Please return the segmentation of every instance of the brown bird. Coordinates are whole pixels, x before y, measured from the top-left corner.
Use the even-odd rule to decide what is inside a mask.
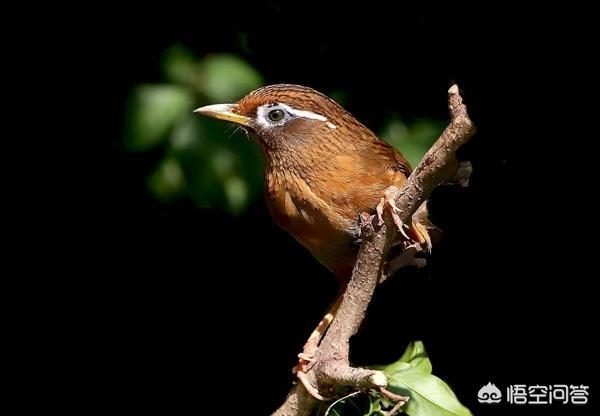
[[[431,243],[428,231],[427,211],[425,204],[413,217],[412,224],[403,225],[395,213],[394,197],[411,172],[410,165],[400,152],[382,140],[329,97],[310,88],[296,85],[280,84],[260,88],[251,92],[236,103],[211,105],[199,108],[194,112],[239,124],[258,143],[266,160],[265,183],[266,202],[275,221],[310,251],[316,259],[328,268],[338,277],[343,289],[349,281],[359,248],[360,230],[358,219],[361,212],[377,214],[381,222],[383,209],[389,209],[402,235],[399,243],[405,248],[410,245],[430,249]],[[309,339],[301,356],[300,371],[309,360],[333,317],[341,300],[339,295],[337,300]],[[407,257],[401,254],[395,258],[389,257],[388,266],[390,273],[407,263]]]

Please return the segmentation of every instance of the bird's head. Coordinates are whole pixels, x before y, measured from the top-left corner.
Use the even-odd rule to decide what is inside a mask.
[[[257,140],[266,151],[274,151],[285,148],[292,148],[305,144],[312,144],[318,141],[331,141],[338,137],[347,137],[366,128],[356,121],[352,115],[346,111],[337,103],[325,95],[310,88],[296,85],[284,84],[278,84],[264,87],[254,90],[235,103],[210,105],[196,109],[195,112],[211,117],[232,122],[241,126],[253,137]]]

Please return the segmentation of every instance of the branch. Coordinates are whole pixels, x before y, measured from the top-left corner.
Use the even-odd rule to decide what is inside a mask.
[[[363,240],[352,275],[335,318],[325,335],[315,356],[315,362],[303,378],[310,384],[309,389],[313,391],[323,391],[338,386],[348,386],[356,388],[376,388],[382,392],[386,392],[387,380],[383,372],[351,367],[349,363],[349,340],[358,331],[379,280],[392,243],[396,236],[396,229],[389,215],[385,215],[385,224],[380,227],[372,220],[370,215],[364,213],[360,216]],[[448,90],[449,98],[450,123],[427,153],[402,187],[396,201],[396,205],[400,210],[398,214],[403,223],[410,223],[413,214],[430,195],[435,188],[445,182],[457,181],[463,184],[467,183],[465,177],[470,171],[470,165],[459,163],[456,158],[455,152],[475,134],[475,128],[468,115],[456,84]],[[273,415],[278,416],[304,416],[309,415],[317,400],[299,383],[293,387],[285,401]]]

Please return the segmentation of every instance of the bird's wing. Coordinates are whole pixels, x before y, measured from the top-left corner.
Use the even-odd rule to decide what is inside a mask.
[[[370,212],[374,210],[387,188],[392,185],[400,187],[410,174],[411,170],[408,162],[401,153],[385,142],[376,139],[372,144],[360,150],[354,149],[335,155],[328,159],[326,167],[321,173],[319,183],[313,185],[313,187],[329,205],[335,207],[344,218],[350,218],[354,220],[359,212]]]
[[[402,154],[395,148],[386,142],[378,139],[373,141],[372,148],[373,153],[380,162],[384,164],[386,169],[404,176],[404,178],[400,181],[403,183],[405,178],[409,176],[412,171],[410,164]]]

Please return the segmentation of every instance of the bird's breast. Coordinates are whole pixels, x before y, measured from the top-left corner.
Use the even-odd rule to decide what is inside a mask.
[[[265,195],[268,207],[276,223],[288,232],[302,244],[321,262],[337,274],[337,269],[353,262],[356,248],[354,241],[358,238],[357,216],[352,211],[342,210],[324,198],[304,179],[294,172],[271,172],[266,174],[266,184]]]
[[[356,219],[353,213],[344,212],[320,195],[311,185],[294,173],[284,173],[267,176],[266,197],[267,203],[275,220],[295,236],[301,236],[305,238],[316,237],[320,240],[327,239],[327,235],[331,235],[331,239],[338,238],[347,239],[352,237],[356,230]]]

